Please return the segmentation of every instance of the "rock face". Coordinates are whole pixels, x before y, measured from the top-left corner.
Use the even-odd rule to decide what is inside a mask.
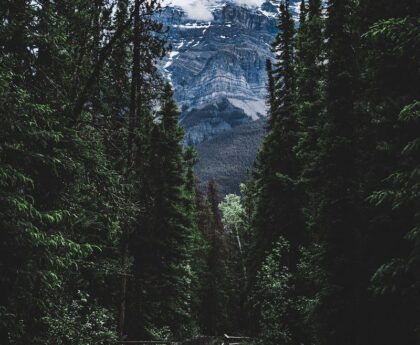
[[[208,2],[213,19],[204,21],[189,18],[181,8],[169,6],[163,9],[160,20],[171,28],[168,39],[172,47],[172,51],[162,62],[161,68],[163,73],[172,83],[175,91],[175,97],[182,111],[181,122],[186,131],[186,144],[202,145],[216,136],[225,135],[235,141],[228,133],[236,127],[262,119],[266,116],[266,79],[265,62],[267,58],[273,58],[270,47],[276,33],[276,17],[279,0],[266,1],[259,7],[238,6],[233,0],[213,0]],[[201,157],[200,171],[205,171],[209,163],[205,157]],[[256,148],[247,151],[251,156],[245,161],[250,162],[255,158]],[[217,180],[219,176],[210,176],[199,172],[199,177],[206,179],[213,177]],[[247,135],[248,131],[236,131],[233,135]],[[231,192],[228,187],[224,192]],[[212,144],[207,142],[206,147]],[[258,140],[253,144],[258,145]]]

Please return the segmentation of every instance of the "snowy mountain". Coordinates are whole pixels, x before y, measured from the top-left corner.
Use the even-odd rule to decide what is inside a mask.
[[[254,1],[238,0],[201,0],[196,16],[192,7],[167,5],[163,10],[159,19],[170,28],[169,43],[173,46],[169,56],[163,60],[160,67],[162,72],[173,85],[176,99],[182,110],[181,123],[186,131],[186,140],[188,144],[199,145],[217,136],[225,135],[234,128],[266,117],[266,81],[265,60],[273,57],[269,47],[276,33],[276,17],[280,0],[265,1],[257,6],[244,5]],[[255,156],[255,148],[240,148],[245,151],[249,149],[249,155]],[[293,5],[293,11],[297,14],[298,0]],[[236,131],[241,135],[248,131]],[[200,163],[201,167],[207,163],[205,161]],[[259,121],[261,127],[264,121]],[[261,131],[257,131],[261,136]]]

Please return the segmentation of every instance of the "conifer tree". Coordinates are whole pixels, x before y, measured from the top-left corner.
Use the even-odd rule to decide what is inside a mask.
[[[138,325],[141,318],[137,308],[139,304],[138,297],[141,287],[134,281],[138,278],[134,272],[134,280],[130,282],[128,278],[131,274],[129,264],[132,255],[139,251],[136,240],[143,232],[144,216],[148,213],[144,211],[150,203],[151,193],[147,184],[147,172],[150,162],[151,136],[153,117],[151,109],[151,90],[156,88],[160,81],[156,74],[155,62],[165,53],[165,43],[161,37],[162,25],[154,20],[152,16],[159,8],[160,4],[156,0],[148,2],[140,0],[135,0],[132,9],[132,25],[128,31],[128,36],[133,45],[131,55],[127,54],[125,41],[119,42],[113,56],[120,67],[115,67],[112,63],[108,66],[111,80],[119,78],[120,84],[116,86],[119,91],[125,85],[125,107],[118,113],[111,114],[111,119],[115,117],[121,129],[114,146],[122,147],[123,162],[120,167],[130,188],[130,193],[128,197],[134,201],[141,212],[138,211],[135,218],[126,223],[121,238],[121,265],[124,273],[121,278],[119,315],[119,330],[121,340],[127,332],[129,336],[134,336],[141,329]],[[128,4],[126,0],[120,0],[117,15],[117,23],[123,21],[126,14]],[[125,56],[130,57],[129,66],[121,61]],[[127,303],[132,307],[127,316]],[[112,90],[115,85],[107,86],[107,91]],[[129,317],[131,323],[127,326],[125,321]],[[129,73],[132,77],[127,81]],[[125,120],[120,121],[123,115]],[[117,155],[116,160],[121,160]],[[133,267],[135,271],[139,267]]]
[[[279,23],[278,24],[279,32],[273,44],[273,50],[277,58],[274,69],[271,73],[271,64],[267,63],[269,78],[268,88],[269,94],[269,132],[263,141],[262,148],[258,156],[255,172],[257,192],[256,208],[253,221],[255,234],[255,239],[252,250],[250,275],[251,281],[251,289],[258,284],[256,273],[260,269],[266,255],[273,250],[273,246],[282,237],[290,244],[290,248],[278,264],[283,265],[291,272],[295,272],[299,254],[299,246],[305,242],[305,230],[301,205],[302,195],[298,182],[300,167],[294,148],[297,144],[299,128],[295,108],[295,88],[296,84],[295,65],[295,32],[294,23],[291,15],[288,1],[282,1],[280,5]],[[297,326],[297,317],[295,308],[287,308],[287,317],[290,321],[288,328],[291,333],[287,340],[288,343],[299,343],[299,336],[295,330]],[[266,303],[263,299],[256,303],[254,313],[264,319],[264,309],[257,310]],[[254,330],[257,334],[264,331],[264,327],[259,321],[255,324],[261,328]],[[290,298],[298,292],[292,288]]]
[[[66,339],[68,325],[57,322],[63,318],[73,318],[72,311],[67,306],[79,299],[78,289],[84,297],[95,294],[94,301],[88,300],[89,308],[83,308],[85,313],[96,303],[102,304],[112,320],[114,316],[110,311],[112,300],[103,298],[115,287],[106,275],[104,267],[114,265],[115,251],[100,252],[102,248],[115,246],[120,229],[119,222],[130,214],[130,206],[125,211],[112,201],[121,196],[118,186],[120,177],[107,160],[101,134],[92,125],[93,114],[87,111],[74,121],[72,109],[78,98],[73,92],[75,84],[88,85],[89,71],[94,59],[88,57],[77,59],[78,47],[92,45],[92,28],[86,19],[93,9],[82,1],[77,5],[77,11],[70,13],[66,7],[56,3],[42,2],[36,8],[23,1],[2,8],[2,20],[7,24],[1,29],[2,53],[2,82],[7,81],[2,91],[2,166],[6,167],[6,174],[2,174],[1,192],[2,204],[2,226],[8,229],[1,241],[2,245],[13,250],[13,254],[2,250],[5,255],[11,254],[19,264],[20,269],[3,270],[6,257],[2,257],[2,282],[14,289],[2,299],[1,325],[10,331],[2,335],[1,342],[6,344],[27,342],[47,344]],[[100,341],[93,333],[89,339],[82,336],[85,341]],[[20,179],[9,179],[7,172],[14,172]],[[82,42],[80,33],[84,28],[87,33]],[[105,280],[110,283],[105,292],[102,284]],[[17,209],[22,214],[15,218]],[[16,17],[12,24],[7,20]],[[98,331],[105,331],[105,325]],[[112,328],[108,336],[112,337]]]
[[[2,206],[1,225],[9,230],[1,235],[1,286],[9,289],[0,302],[1,342],[7,344],[31,343],[50,344],[64,343],[73,344],[100,343],[113,340],[115,336],[116,316],[114,312],[117,301],[113,298],[118,290],[115,277],[121,274],[118,263],[118,246],[122,228],[133,220],[137,207],[126,191],[130,188],[118,164],[119,150],[109,150],[115,143],[103,132],[111,133],[110,138],[119,137],[101,120],[112,112],[111,107],[126,108],[124,88],[116,90],[120,103],[116,104],[103,96],[109,94],[108,83],[100,72],[107,76],[118,74],[107,65],[116,42],[128,41],[127,30],[132,18],[126,14],[116,21],[111,10],[115,2],[101,3],[81,0],[71,6],[63,2],[39,1],[36,5],[27,1],[7,2],[0,12],[3,25],[0,30],[1,52],[2,109],[1,162],[2,168],[0,193]],[[9,258],[21,267],[17,270],[13,264],[6,268]],[[126,64],[126,58],[123,54],[118,57],[122,67]],[[151,26],[144,26],[143,36],[147,37]],[[85,326],[92,323],[92,328],[89,333]],[[120,78],[125,71],[118,71]],[[115,117],[124,116],[119,112]]]
[[[197,186],[197,179],[194,171],[194,167],[198,160],[197,153],[193,147],[187,147],[184,151],[184,158],[186,169],[186,183],[185,188],[187,205],[186,206],[190,227],[189,242],[189,254],[190,260],[189,264],[191,268],[191,284],[190,288],[191,300],[191,317],[195,320],[193,325],[194,329],[191,330],[190,334],[194,334],[199,332],[199,324],[202,302],[201,297],[201,292],[205,287],[205,276],[208,268],[206,261],[208,250],[208,244],[205,239],[205,232],[200,228],[202,205],[200,200],[201,196]]]
[[[259,153],[256,170],[256,175],[258,190],[258,198],[255,219],[256,236],[254,266],[251,275],[255,275],[258,265],[262,263],[265,253],[269,251],[272,245],[281,234],[291,243],[292,248],[288,263],[293,266],[296,262],[294,255],[299,244],[302,240],[301,216],[298,204],[299,193],[295,187],[298,169],[296,157],[293,148],[296,142],[297,124],[293,108],[294,86],[295,82],[293,60],[294,23],[290,13],[289,2],[281,2],[279,18],[279,32],[273,45],[273,50],[277,56],[277,61],[274,69],[271,73],[271,64],[267,63],[269,75],[269,132],[264,139],[262,148]]]
[[[207,266],[207,270],[205,280],[205,288],[203,292],[202,305],[202,327],[204,334],[210,334],[221,335],[230,329],[230,324],[228,307],[229,299],[229,289],[228,280],[230,280],[227,261],[228,249],[227,242],[224,233],[219,206],[220,201],[217,186],[214,180],[210,180],[208,184],[207,198],[206,203],[208,222],[208,232],[206,239],[208,243]]]
[[[413,144],[418,133],[418,122],[415,115],[418,97],[418,64],[414,58],[418,43],[417,19],[412,16],[420,10],[415,2],[397,3],[381,8],[375,2],[365,1],[360,5],[361,27],[363,34],[361,61],[363,68],[363,92],[360,96],[361,109],[366,115],[367,120],[363,142],[365,165],[365,189],[371,203],[366,205],[369,215],[369,223],[367,223],[366,252],[369,274],[374,284],[370,288],[371,307],[375,315],[376,322],[371,326],[383,329],[377,341],[388,345],[396,341],[405,344],[416,342],[415,328],[416,300],[415,294],[403,297],[399,293],[407,291],[406,286],[415,282],[400,272],[410,272],[407,258],[414,254],[415,230],[418,223],[414,204],[418,195],[413,179],[415,175],[415,160],[410,160],[415,151]],[[406,185],[413,192],[402,192],[402,184]],[[398,89],[391,85],[402,85]],[[378,237],[382,239],[378,247]],[[416,260],[412,258],[413,268]]]
[[[321,13],[322,5],[320,0],[309,0],[307,4],[302,0],[302,9],[300,15],[300,24],[297,32],[296,45],[296,86],[295,109],[300,129],[299,134],[299,140],[296,149],[299,159],[302,163],[302,181],[308,189],[314,178],[317,152],[317,142],[322,124],[320,120],[323,109],[323,99],[324,68],[323,64],[325,58],[323,32],[323,19]]]
[[[190,330],[194,328],[192,324],[191,312],[192,304],[191,290],[192,278],[191,259],[193,242],[194,220],[191,216],[188,190],[191,191],[186,178],[186,168],[184,152],[182,145],[183,131],[178,124],[179,111],[173,98],[173,92],[170,85],[166,85],[162,99],[161,109],[159,113],[160,123],[153,126],[151,137],[150,166],[147,174],[151,201],[147,210],[147,216],[143,225],[144,230],[140,234],[138,249],[136,256],[138,271],[142,280],[142,288],[145,292],[141,307],[148,319],[144,320],[144,331],[138,335],[152,337],[154,330],[168,329],[173,337],[179,338],[187,335]]]
[[[353,48],[355,43],[354,10],[354,1],[339,1],[331,0],[329,4],[326,32],[328,40],[327,53],[328,62],[326,80],[326,108],[320,140],[320,155],[317,168],[319,174],[318,205],[316,226],[319,230],[319,235],[324,246],[321,256],[321,265],[326,272],[328,280],[325,284],[318,309],[318,315],[320,338],[324,344],[354,344],[363,332],[364,323],[361,315],[362,287],[360,255],[361,218],[359,206],[362,202],[358,185],[359,172],[357,162],[359,158],[359,150],[357,141],[358,121],[355,105],[355,92],[357,76],[355,56]]]
[[[289,103],[283,99],[287,75],[278,77],[275,70],[267,62],[269,105],[269,133],[263,144],[256,167],[256,214],[253,225],[256,236],[251,261],[265,256],[261,249],[261,224],[280,211],[281,207],[262,213],[276,203],[273,196],[261,194],[265,173],[290,151],[296,154],[294,170],[304,195],[295,199],[297,207],[305,210],[306,230],[312,242],[299,252],[297,270],[289,270],[293,288],[289,301],[296,304],[298,313],[289,312],[286,323],[276,329],[287,329],[288,341],[319,344],[411,344],[419,340],[415,333],[418,295],[414,273],[417,268],[418,214],[418,193],[415,181],[418,162],[414,157],[417,152],[418,124],[418,64],[415,59],[418,42],[418,31],[413,13],[418,13],[418,6],[415,1],[397,2],[387,6],[381,1],[338,1],[330,0],[328,6],[325,32],[321,1],[302,1],[300,23],[296,37],[296,47],[294,61],[295,75],[291,108],[281,107]],[[283,111],[289,109],[296,121],[296,131],[291,145],[277,146],[274,138],[290,138],[290,130],[284,135],[272,136],[281,117],[279,109]],[[268,337],[276,333],[266,327],[269,321],[262,324],[260,335]],[[273,304],[262,298],[259,304],[269,311]],[[286,194],[278,188],[273,194],[279,200]],[[274,146],[280,154],[268,153]]]

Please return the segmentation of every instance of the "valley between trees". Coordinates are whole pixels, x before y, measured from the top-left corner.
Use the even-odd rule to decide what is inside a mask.
[[[420,66],[420,6],[416,0],[389,1],[381,0],[302,0],[299,23],[294,23],[287,0],[279,2],[278,34],[272,46],[277,59],[267,62],[268,82],[267,108],[269,117],[265,136],[248,180],[240,185],[241,194],[222,197],[214,180],[201,191],[193,170],[198,158],[194,149],[183,145],[184,133],[178,122],[180,114],[171,88],[157,72],[157,63],[171,48],[164,40],[168,29],[156,22],[159,0],[99,0],[51,1],[3,0],[0,7],[0,344],[85,345],[115,344],[119,340],[152,340],[183,341],[205,335],[222,337],[224,333],[249,337],[245,342],[257,345],[412,345],[420,343]]]

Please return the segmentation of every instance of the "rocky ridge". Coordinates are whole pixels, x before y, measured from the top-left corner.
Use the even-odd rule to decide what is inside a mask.
[[[233,138],[228,133],[236,127],[255,121],[263,122],[266,115],[266,81],[265,60],[273,57],[270,47],[276,33],[276,18],[279,0],[266,1],[259,7],[240,6],[232,0],[214,0],[209,6],[213,18],[209,20],[190,19],[181,7],[168,6],[163,9],[159,19],[171,28],[167,39],[173,48],[168,57],[163,60],[160,69],[174,87],[175,97],[182,111],[181,122],[186,131],[186,144],[195,144],[198,148],[204,144],[209,152],[209,143],[204,143],[217,136],[224,135]],[[250,148],[248,161],[254,160],[256,148]],[[205,171],[207,162],[201,156],[200,171]],[[247,135],[248,131],[236,131],[237,135]],[[298,6],[298,0],[292,4],[295,12]],[[259,140],[251,140],[253,144]],[[213,177],[218,180],[217,173]],[[199,178],[204,176],[199,173]],[[207,179],[210,174],[205,174]]]

